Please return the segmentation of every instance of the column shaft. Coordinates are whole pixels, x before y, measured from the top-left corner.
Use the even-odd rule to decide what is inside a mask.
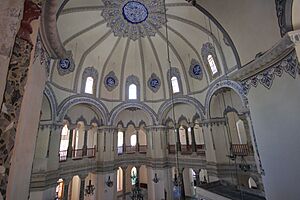
[[[192,141],[192,151],[195,152],[197,151],[196,144],[195,135],[194,131],[194,127],[192,126],[190,127],[191,131],[191,135],[192,139],[191,137]]]
[[[71,131],[70,129],[69,137],[69,141],[67,153],[67,157],[70,158],[72,157],[72,153],[73,147],[72,148],[73,140],[73,130],[74,132],[73,128]]]

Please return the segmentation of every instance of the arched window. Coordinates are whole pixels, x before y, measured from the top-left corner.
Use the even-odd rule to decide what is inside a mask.
[[[85,85],[85,93],[92,94],[93,94],[93,89],[94,79],[91,77],[87,77]]]
[[[130,141],[131,146],[136,146],[137,142],[137,135],[135,134],[131,136]]]
[[[137,180],[137,171],[136,167],[133,167],[131,170],[131,181],[132,185],[135,185]]]
[[[123,170],[119,167],[117,171],[117,192],[122,191],[123,190],[122,186],[123,180]]]
[[[170,97],[173,93],[173,95],[178,95],[183,93],[182,81],[180,76],[180,72],[179,72],[178,68],[172,67],[168,70],[167,74],[168,84],[169,85]]]
[[[216,64],[212,55],[210,53],[207,58],[211,71],[214,76],[216,73],[218,73],[218,70]]]
[[[139,79],[138,77],[134,75],[131,75],[127,77],[126,81],[125,94],[125,98],[128,100],[140,100],[140,84]]]
[[[98,74],[97,70],[93,67],[88,67],[86,68],[85,68],[83,73],[82,76],[81,92],[83,93],[95,95],[96,93],[96,86],[98,78]]]
[[[69,141],[69,130],[67,126],[67,123],[63,128],[61,132],[61,136],[59,152],[59,157],[60,161],[65,161],[67,158],[67,153]]]
[[[123,136],[123,132],[119,131],[118,134],[118,140],[117,144],[118,150],[118,154],[122,154],[123,152],[123,145],[124,143],[123,138],[124,140]]]
[[[173,94],[178,93],[180,92],[179,85],[177,77],[173,76],[171,79],[172,90]]]
[[[201,55],[204,63],[207,69],[210,79],[212,80],[219,76],[221,72],[220,63],[218,59],[216,50],[215,49],[214,44],[208,42],[204,44],[203,45],[201,49]]]
[[[137,86],[135,84],[131,84],[128,89],[129,91],[128,90],[129,94],[129,99],[133,100],[136,99],[137,99]]]

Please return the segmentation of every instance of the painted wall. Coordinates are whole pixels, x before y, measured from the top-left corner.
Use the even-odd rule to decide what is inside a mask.
[[[280,38],[280,34],[278,26],[275,5],[275,1],[271,0],[245,0],[241,1],[237,0],[212,0],[208,1],[204,0],[197,0],[197,2],[209,11],[220,23],[228,33],[232,39],[238,51],[242,64],[243,65],[254,59],[256,54],[259,52],[264,52],[273,46]]]
[[[300,191],[298,185],[296,184],[300,178],[300,174],[299,170],[300,166],[300,162],[298,158],[300,148],[299,145],[300,140],[299,131],[299,115],[300,109],[299,105],[300,93],[299,94],[300,86],[299,76],[295,79],[283,72],[282,78],[277,78],[274,80],[272,88],[268,90],[260,85],[256,88],[252,88],[249,94],[249,104],[255,132],[263,167],[265,171],[265,176],[263,176],[263,181],[267,198],[271,200],[290,199],[298,199],[300,195]]]

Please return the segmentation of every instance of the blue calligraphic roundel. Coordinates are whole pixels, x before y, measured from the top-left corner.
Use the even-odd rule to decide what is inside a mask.
[[[159,84],[159,80],[154,78],[154,80],[153,78],[150,82],[150,86],[153,88],[155,88],[159,87],[160,83]]]
[[[114,78],[112,77],[108,77],[106,81],[106,84],[110,87],[111,87],[115,86],[116,82]]]
[[[69,59],[61,59],[59,62],[59,64],[60,68],[65,70],[70,68],[71,63]]]
[[[199,64],[195,64],[197,65],[194,65],[193,70],[193,74],[196,76],[200,76],[202,74],[202,70],[200,65]]]
[[[129,1],[124,5],[122,11],[123,9],[123,15],[125,19],[129,22],[133,24],[137,24],[141,23],[147,19],[148,15],[148,10],[145,5],[137,1]]]

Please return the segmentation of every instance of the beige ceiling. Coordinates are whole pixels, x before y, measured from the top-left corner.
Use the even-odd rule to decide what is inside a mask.
[[[75,64],[75,71],[69,74],[62,76],[59,75],[56,66],[52,67],[51,77],[51,81],[60,88],[80,93],[82,73],[86,67],[94,67],[98,72],[99,76],[97,84],[97,90],[96,97],[108,100],[125,100],[125,84],[127,76],[134,75],[139,77],[141,89],[141,100],[146,101],[169,99],[169,92],[167,77],[167,72],[169,68],[167,56],[166,30],[164,26],[157,30],[156,36],[150,37],[143,37],[137,40],[132,40],[127,37],[116,37],[101,15],[104,3],[100,0],[90,0],[86,1],[78,0],[70,0],[65,6],[58,17],[57,24],[60,37],[66,49],[72,51]],[[209,42],[214,43],[223,74],[226,69],[233,69],[237,65],[232,48],[225,44],[223,40],[223,34],[213,22],[205,15],[196,8],[192,6],[183,0],[167,0],[167,22],[170,45],[170,55],[172,67],[178,68],[181,76],[184,94],[196,93],[205,90],[211,81],[208,77],[207,72],[205,72],[202,80],[193,79],[189,74],[189,70],[192,59],[197,59],[206,71],[201,58],[201,48],[204,43]],[[113,91],[108,91],[104,85],[104,77],[113,70],[119,81],[119,85]],[[152,92],[147,85],[147,81],[153,72],[161,79],[161,86],[157,93]]]

